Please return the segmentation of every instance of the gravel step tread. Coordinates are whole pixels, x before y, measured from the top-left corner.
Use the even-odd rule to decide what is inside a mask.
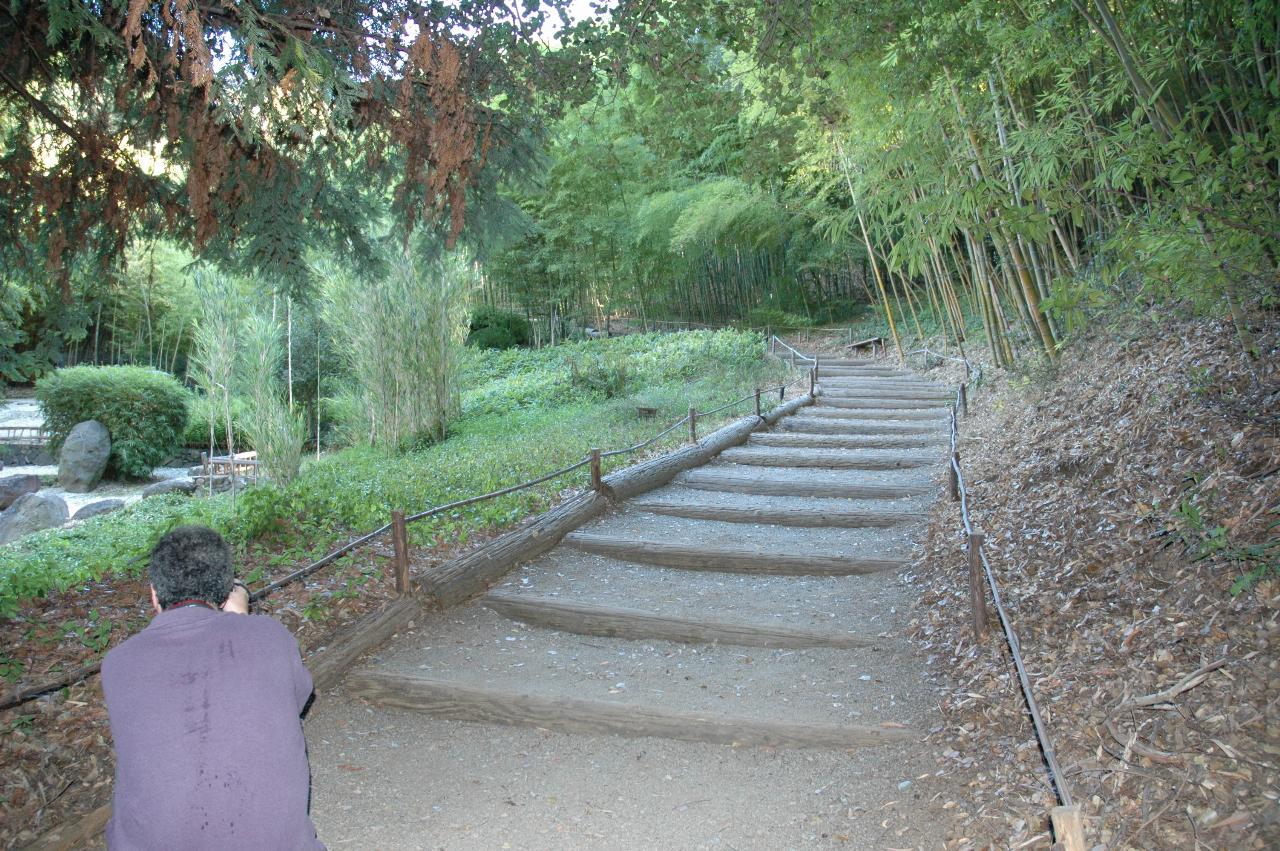
[[[474,604],[454,609],[425,622],[412,636],[375,658],[379,671],[393,675],[419,677],[464,688],[485,689],[509,695],[528,695],[551,701],[581,699],[606,701],[639,710],[661,709],[679,713],[712,713],[765,722],[784,720],[809,724],[856,724],[889,720],[906,724],[918,717],[919,708],[906,706],[883,676],[908,651],[891,642],[870,647],[847,649],[816,648],[794,649],[745,648],[726,645],[699,646],[665,641],[641,642],[605,637],[587,637],[529,626],[506,618],[483,605]],[[490,720],[483,717],[450,716],[464,720]],[[915,689],[926,691],[923,681]]]
[[[873,420],[844,417],[802,416],[784,418],[779,427],[783,430],[809,433],[882,435],[887,434],[922,434],[945,433],[946,421],[940,420],[936,422],[926,421],[920,422],[892,420]]]
[[[619,560],[560,547],[544,556],[525,563],[493,589],[502,594],[526,594],[601,606],[637,608],[691,621],[720,619],[866,636],[898,636],[905,627],[905,611],[898,611],[893,601],[899,593],[895,578],[887,574],[835,577],[758,575],[683,571]]]
[[[768,496],[692,489],[674,484],[629,501],[629,505],[636,510],[703,519],[713,519],[742,523],[766,523],[785,526],[836,527],[860,528],[870,526],[891,526],[922,521],[927,515],[928,502],[919,498],[906,498],[895,500],[862,500]]]
[[[893,409],[947,409],[948,405],[943,401],[946,397],[938,397],[939,400],[904,397],[899,397],[894,394],[870,394],[863,396],[841,396],[822,394],[818,401],[818,406],[823,407],[854,409],[872,409],[876,410]]]
[[[734,447],[720,454],[720,459],[733,463],[758,466],[832,468],[866,470],[887,470],[929,466],[943,463],[943,456],[938,452],[925,452],[917,450],[896,450],[793,448],[780,448],[756,446]]]
[[[913,538],[918,530],[913,528],[813,528],[783,527],[766,523],[744,523],[676,517],[655,514],[624,504],[621,509],[602,516],[567,536],[566,542],[577,536],[676,544],[707,551],[758,552],[764,554],[826,555],[834,557],[868,555],[903,557],[910,554]]]
[[[758,494],[803,497],[822,497],[848,499],[890,499],[937,494],[940,483],[922,469],[886,472],[882,471],[841,471],[810,469],[747,467],[743,465],[711,465],[681,473],[674,481],[687,487]]]
[[[748,440],[747,446],[764,446],[806,448],[835,448],[846,449],[933,448],[947,445],[948,437],[943,431],[935,434],[861,435],[817,434],[781,431],[777,432],[760,432],[752,435]]]
[[[845,419],[859,421],[877,421],[886,420],[925,423],[944,423],[949,421],[949,409],[940,407],[918,408],[897,408],[890,405],[880,408],[861,407],[851,408],[835,405],[820,404],[808,407],[804,416],[837,419]]]

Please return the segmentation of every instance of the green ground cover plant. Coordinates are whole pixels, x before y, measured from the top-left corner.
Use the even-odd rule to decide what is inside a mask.
[[[304,466],[299,476],[287,486],[262,485],[242,492],[233,507],[227,495],[194,499],[178,496],[154,497],[67,530],[49,530],[0,549],[0,617],[13,615],[21,601],[115,574],[140,575],[152,544],[164,532],[183,523],[205,523],[227,534],[247,554],[283,553],[303,557],[320,554],[345,535],[366,532],[386,522],[393,507],[412,512],[505,487],[581,460],[593,447],[618,448],[644,441],[694,407],[711,409],[783,378],[784,365],[765,356],[766,344],[759,334],[725,330],[634,336],[572,344],[541,350],[469,350],[463,378],[463,413],[446,440],[402,453],[361,445],[334,452]],[[589,475],[585,469],[522,492],[485,502],[409,526],[414,545],[462,539],[480,530],[504,526],[551,504],[564,489],[585,487]],[[579,371],[597,368],[596,359],[626,365],[627,394],[613,395],[571,381],[575,362]],[[700,433],[752,410],[748,401],[701,424]],[[653,449],[672,448],[688,436],[679,428]],[[638,456],[630,455],[606,460],[605,472],[633,463]],[[656,420],[637,417],[637,404],[658,408]]]

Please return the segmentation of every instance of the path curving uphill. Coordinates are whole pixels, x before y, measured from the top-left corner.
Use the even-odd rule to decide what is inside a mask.
[[[521,566],[480,600],[423,620],[345,681],[349,701],[324,701],[307,725],[315,783],[315,818],[329,847],[444,848],[740,848],[936,846],[945,785],[922,735],[939,724],[937,688],[903,635],[912,594],[902,573],[945,472],[948,390],[880,362],[824,362],[819,402],[663,487],[618,504],[614,510],[569,535],[553,551]]]

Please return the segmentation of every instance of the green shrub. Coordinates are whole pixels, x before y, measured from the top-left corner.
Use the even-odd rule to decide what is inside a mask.
[[[471,331],[467,338],[466,343],[480,348],[493,349],[508,349],[518,347],[519,343],[508,328],[491,326]]]
[[[532,333],[529,321],[518,314],[491,307],[483,306],[474,311],[470,321],[470,332],[466,343],[483,348],[502,349],[528,345]]]
[[[775,329],[802,328],[809,327],[814,324],[811,319],[776,308],[755,308],[748,313],[747,318],[748,323],[755,327],[771,327]]]
[[[150,368],[127,366],[92,367],[80,366],[56,370],[36,384],[36,396],[51,434],[51,448],[56,453],[74,425],[85,420],[98,420],[109,430],[112,445],[107,473],[126,478],[144,479],[180,447],[187,422],[190,394],[172,375]]]

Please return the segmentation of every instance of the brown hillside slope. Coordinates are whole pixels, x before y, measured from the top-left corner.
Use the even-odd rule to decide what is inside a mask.
[[[1086,813],[1087,841],[1117,848],[1263,848],[1280,842],[1280,377],[1277,322],[1258,335],[1263,356],[1247,364],[1228,325],[1189,323],[1134,334],[1123,342],[1100,334],[1067,352],[1051,377],[1033,382],[995,378],[977,393],[972,416],[961,424],[963,458],[976,526],[981,529],[1069,788]],[[936,511],[919,572],[921,599],[914,634],[932,650],[932,663],[958,683],[944,708],[953,723],[938,736],[961,737],[948,755],[960,765],[1002,765],[975,784],[968,807],[976,828],[1004,823],[1009,847],[1048,847],[1046,816],[1052,797],[999,626],[975,649],[968,624],[967,575],[958,507],[947,502]],[[1245,591],[1246,572],[1271,570]]]

